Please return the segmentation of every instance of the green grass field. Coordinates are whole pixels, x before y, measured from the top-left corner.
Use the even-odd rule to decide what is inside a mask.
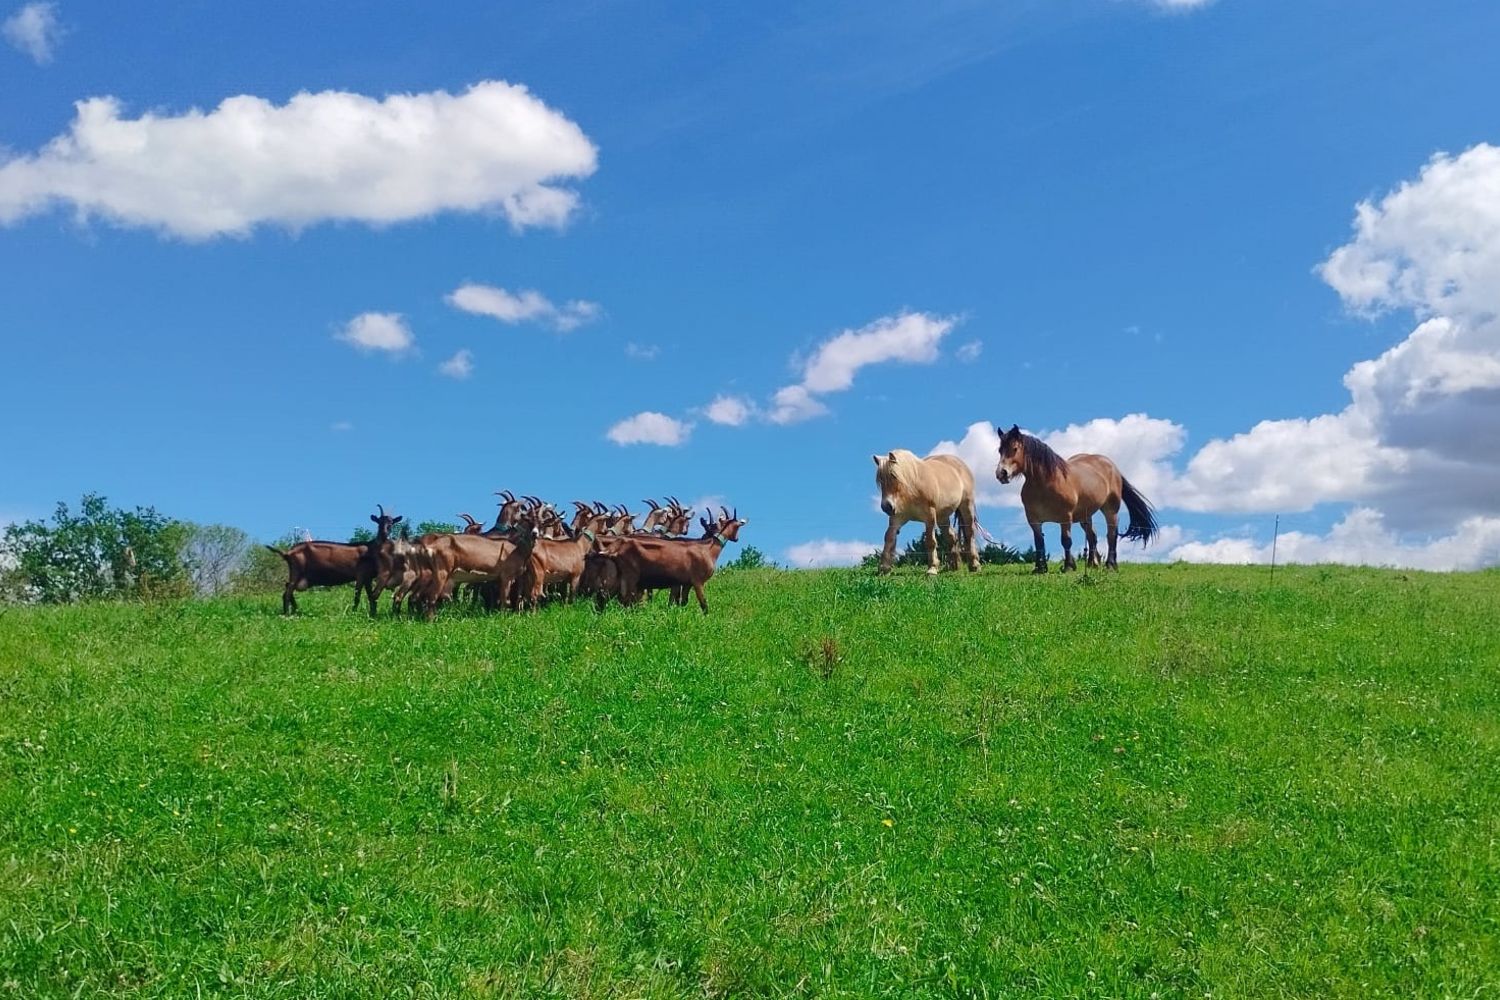
[[[13,610],[0,614],[0,996],[954,996],[1490,996],[1500,981],[1500,573],[1442,575],[1328,568],[1244,568],[1128,566],[1120,573],[1030,578],[1020,566],[969,576],[875,578],[855,571],[725,573],[708,585],[712,616],[656,605],[632,611],[553,607],[533,616],[447,615],[433,624],[348,614],[346,591],[304,597],[302,617],[282,619],[278,599]]]

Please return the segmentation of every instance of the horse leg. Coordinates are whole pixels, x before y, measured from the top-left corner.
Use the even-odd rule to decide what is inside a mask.
[[[1031,522],[1034,538],[1035,565],[1033,573],[1038,574],[1044,574],[1048,572],[1048,568],[1045,547],[1045,541],[1043,533],[1043,527],[1041,522]]]
[[[1108,569],[1117,569],[1118,515],[1118,511],[1104,510],[1107,532],[1107,558],[1104,565]]]
[[[890,573],[894,558],[894,554],[900,525],[895,516],[891,516],[886,533],[878,571],[881,576]]]
[[[1092,515],[1078,521],[1082,527],[1087,541],[1085,561],[1085,565],[1091,568],[1099,567],[1101,561],[1098,549],[1098,539],[1092,521]]]
[[[1061,542],[1064,554],[1064,560],[1062,572],[1066,572],[1077,569],[1077,565],[1072,553],[1072,521],[1064,520],[1060,525]]]
[[[936,522],[937,520],[935,512],[929,510],[925,523],[924,543],[928,560],[928,566],[927,575],[938,575],[939,567],[937,547]]]
[[[946,555],[943,559],[944,568],[955,571],[958,567],[958,550],[955,543],[955,537],[950,525],[950,520],[946,517],[941,520],[941,525],[939,529],[940,548],[946,543]]]
[[[970,498],[959,508],[959,515],[961,530],[961,537],[966,561],[971,572],[977,572],[980,567],[976,535],[977,515],[974,501]]]

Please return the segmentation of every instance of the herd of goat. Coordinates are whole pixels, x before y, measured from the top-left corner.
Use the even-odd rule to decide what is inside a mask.
[[[425,534],[418,538],[392,537],[392,528],[404,518],[387,515],[381,505],[370,517],[377,529],[368,542],[303,541],[285,550],[267,546],[285,560],[289,573],[283,596],[283,614],[297,611],[295,592],[312,588],[355,584],[354,607],[366,596],[372,617],[382,593],[392,591],[392,613],[399,613],[404,602],[409,610],[433,618],[441,604],[457,597],[462,587],[487,609],[534,610],[548,594],[570,603],[577,596],[591,597],[601,609],[613,598],[628,607],[659,590],[668,590],[673,604],[685,605],[691,590],[705,614],[708,608],[703,589],[726,543],[738,540],[738,532],[747,522],[723,506],[718,516],[701,517],[702,537],[687,538],[694,512],[671,497],[665,505],[647,499],[650,510],[638,527],[626,507],[575,501],[571,520],[539,498],[502,491],[497,520],[488,530],[468,514],[460,515],[468,525],[461,532]]]

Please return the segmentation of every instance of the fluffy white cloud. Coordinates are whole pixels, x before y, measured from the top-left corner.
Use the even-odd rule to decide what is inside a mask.
[[[881,547],[879,543],[822,539],[794,545],[786,550],[785,556],[789,565],[799,568],[807,568],[856,565],[868,554],[879,551]]]
[[[1353,241],[1335,250],[1317,270],[1353,309],[1408,307],[1423,315],[1475,316],[1494,312],[1500,293],[1494,282],[1500,265],[1500,147],[1482,143],[1457,156],[1438,154],[1424,167],[1416,181],[1408,181],[1376,203],[1366,201],[1357,206]]]
[[[36,153],[0,163],[0,223],[10,223],[60,204],[72,205],[81,218],[99,217],[120,225],[152,227],[190,240],[247,233],[259,224],[272,223],[295,229],[327,220],[351,220],[379,225],[425,217],[446,211],[502,213],[515,227],[564,224],[574,210],[579,197],[561,182],[588,177],[596,167],[596,148],[577,125],[530,94],[524,86],[487,80],[456,96],[443,91],[375,98],[344,92],[299,93],[283,106],[247,94],[226,99],[213,111],[125,118],[115,97],[81,100],[71,127]]]
[[[472,374],[474,369],[472,352],[467,349],[461,349],[451,357],[440,364],[438,369],[441,374],[448,377],[461,380],[469,378]]]
[[[955,325],[956,319],[930,316],[923,313],[903,313],[890,317],[884,317],[856,330],[846,330],[820,345],[806,364],[801,385],[811,393],[825,393],[846,390],[851,386],[858,371],[865,366],[892,361],[907,363],[930,363],[937,360],[940,341]]]
[[[931,363],[938,358],[940,342],[956,325],[958,319],[921,313],[904,312],[880,318],[861,328],[844,330],[820,344],[807,360],[800,362],[801,381],[778,389],[768,406],[762,409],[742,400],[735,400],[743,410],[731,405],[720,408],[720,412],[739,419],[714,421],[738,427],[754,416],[779,425],[796,423],[827,414],[830,408],[818,397],[830,393],[844,391],[851,387],[859,371],[868,366],[892,361],[913,364]],[[712,409],[729,397],[721,396],[708,406]]]
[[[613,425],[605,434],[608,439],[619,445],[649,444],[675,446],[685,443],[691,433],[692,425],[653,411],[644,411]]]
[[[449,304],[468,313],[487,316],[512,325],[527,322],[539,322],[561,332],[568,332],[596,319],[603,313],[598,304],[581,300],[568,301],[558,306],[536,290],[523,290],[515,294],[499,287],[469,283],[461,286],[445,298]]]
[[[721,395],[713,400],[704,410],[704,415],[713,423],[729,426],[739,426],[747,422],[755,412],[750,403],[741,397]]]
[[[0,25],[0,32],[13,47],[28,55],[39,65],[50,63],[63,31],[57,17],[57,4],[48,2],[33,2],[22,7]]]
[[[955,356],[961,363],[970,364],[977,360],[983,352],[983,341],[976,339],[960,346],[955,352]]]
[[[771,408],[766,412],[766,419],[773,423],[784,425],[811,419],[829,412],[828,407],[815,398],[804,385],[791,385],[778,390],[773,399]]]
[[[402,355],[415,346],[415,338],[400,314],[367,312],[353,318],[336,334],[336,338],[362,351],[379,351],[394,355]]]
[[[1500,518],[1475,516],[1460,522],[1452,533],[1416,541],[1405,541],[1387,527],[1381,514],[1372,508],[1354,508],[1324,536],[1293,531],[1281,535],[1276,541],[1276,558],[1279,563],[1339,563],[1435,570],[1459,570],[1480,568],[1500,562]],[[1192,562],[1269,563],[1272,545],[1241,537],[1224,537],[1208,542],[1185,542],[1171,549],[1168,558]]]

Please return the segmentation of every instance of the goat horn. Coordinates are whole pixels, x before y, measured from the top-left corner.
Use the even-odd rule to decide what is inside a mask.
[[[659,509],[658,503],[653,499],[643,499],[642,502],[648,505],[653,511]]]
[[[721,505],[721,513],[724,518],[729,519],[730,515],[728,509]]]
[[[737,521],[739,520],[737,510],[737,505],[733,512],[733,520]]]
[[[381,517],[385,517],[384,512],[382,504],[377,503],[377,508],[379,513]]]

